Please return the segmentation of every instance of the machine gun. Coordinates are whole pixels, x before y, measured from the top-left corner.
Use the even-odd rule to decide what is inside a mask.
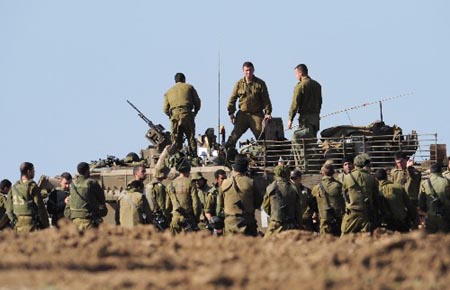
[[[127,102],[134,110],[138,112],[138,116],[145,122],[146,122],[149,127],[149,129],[145,135],[148,140],[156,147],[159,152],[163,152],[162,151],[167,145],[171,144],[170,135],[170,133],[166,131],[164,127],[160,124],[155,125],[152,121],[145,116],[135,105],[128,100],[127,101]]]

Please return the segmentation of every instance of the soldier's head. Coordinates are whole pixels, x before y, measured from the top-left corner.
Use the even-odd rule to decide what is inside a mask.
[[[435,163],[430,166],[430,173],[433,173],[437,174],[442,172],[442,164],[438,163]]]
[[[368,154],[365,153],[357,155],[354,159],[354,163],[353,161],[355,167],[361,168],[370,166],[370,158]]]
[[[236,154],[235,161],[233,167],[234,171],[241,173],[246,173],[248,169],[249,163],[248,159],[242,154],[238,154],[237,156]]]
[[[244,78],[245,76],[246,80],[252,80],[254,75],[254,67],[252,63],[253,62],[247,61],[245,62],[244,62],[242,66],[243,70]]]
[[[177,161],[176,166],[175,166],[177,171],[186,176],[189,176],[191,169],[191,164],[189,160],[187,158],[183,157]]]
[[[300,64],[296,66],[294,70],[295,70],[296,77],[300,82],[302,78],[308,76],[308,69],[306,65],[304,64]]]
[[[170,168],[166,166],[163,166],[163,167],[155,169],[155,177],[160,180],[166,179],[170,171]]]
[[[216,171],[215,170],[214,176],[216,180],[218,186],[220,187],[222,184],[224,179],[225,180],[227,177],[226,172],[224,170],[220,169]]]
[[[127,189],[129,190],[133,189],[140,192],[143,192],[144,188],[142,187],[144,186],[142,182],[138,180],[136,180],[132,181],[129,185],[128,183]]]
[[[192,174],[191,179],[192,181],[196,183],[198,188],[203,188],[206,184],[207,180],[204,177],[201,172],[196,172]]]
[[[292,172],[291,170],[290,177],[291,181],[295,184],[301,184],[302,174],[300,170],[301,169],[295,168]]]
[[[61,174],[60,185],[61,190],[68,191],[69,189],[69,187],[72,181],[72,177],[70,173],[66,172],[64,172]]]
[[[326,176],[331,177],[333,176],[335,172],[334,167],[332,164],[326,164],[322,166],[321,171],[322,176]]]
[[[3,179],[0,183],[0,192],[4,194],[7,194],[11,188],[12,184],[8,179]]]
[[[77,172],[82,176],[86,177],[86,178],[90,176],[90,171],[89,164],[85,162],[80,162],[77,166]]]
[[[399,169],[405,169],[407,165],[407,161],[408,157],[406,153],[399,151],[394,154],[395,164],[396,162],[396,167]]]
[[[174,79],[175,79],[175,83],[182,82],[180,83],[185,83],[186,79],[185,75],[183,73],[179,72],[177,74],[176,72]]]
[[[279,177],[283,179],[287,179],[291,176],[290,175],[289,167],[284,165],[278,165],[274,168],[274,172],[275,176]]]
[[[23,162],[20,166],[20,171],[21,177],[27,179],[27,180],[31,180],[34,178],[35,174],[35,169],[33,164],[29,162]]]
[[[385,169],[381,168],[376,171],[375,176],[378,181],[382,181],[387,180],[387,173]]]
[[[146,168],[144,166],[140,165],[133,167],[133,173],[135,180],[137,180],[142,182],[146,179],[147,175]]]
[[[345,156],[342,160],[342,170],[347,174],[351,172],[352,172],[353,168],[355,168],[355,165],[353,163],[353,157],[349,156]]]

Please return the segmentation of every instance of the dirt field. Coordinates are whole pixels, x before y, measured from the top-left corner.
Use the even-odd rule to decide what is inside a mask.
[[[318,236],[307,232],[291,231],[270,239],[238,237],[217,238],[204,233],[191,234],[174,237],[167,233],[159,234],[149,225],[130,230],[106,225],[100,229],[79,234],[72,225],[63,225],[61,230],[52,229],[20,236],[11,231],[0,233],[0,289],[196,289],[396,289],[448,289],[450,284],[448,269],[450,265],[450,235],[427,235],[420,231],[404,235],[378,232],[372,237],[366,235],[352,236],[339,239]]]

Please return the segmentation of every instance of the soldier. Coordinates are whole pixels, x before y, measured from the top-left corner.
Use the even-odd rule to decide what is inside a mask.
[[[9,226],[9,220],[6,209],[7,201],[7,195],[10,189],[11,189],[12,183],[7,179],[5,179],[0,182],[0,230],[1,230]]]
[[[340,229],[345,209],[345,201],[342,195],[342,184],[333,178],[334,173],[335,173],[333,165],[329,164],[325,164],[321,169],[322,180],[317,186],[313,187],[312,194],[316,198],[317,202],[320,220],[320,234],[332,234],[336,236],[341,236],[341,229]]]
[[[211,188],[208,193],[207,198],[205,210],[205,214],[209,222],[210,220],[211,222],[211,218],[220,214],[217,207],[217,199],[219,191],[220,188],[224,180],[228,178],[225,171],[221,169],[217,169],[219,170],[215,171],[214,175],[216,182]]]
[[[370,160],[368,154],[360,154],[355,157],[354,161],[355,169],[344,178],[343,186],[343,190],[346,207],[346,211],[342,223],[341,229],[342,235],[359,232],[372,232],[377,224],[379,218],[378,214],[379,206],[379,194],[377,181],[370,174],[367,169],[370,164]]]
[[[408,232],[413,224],[417,224],[418,218],[417,208],[412,204],[406,192],[402,186],[398,184],[395,184],[391,181],[387,180],[387,173],[385,169],[377,169],[375,176],[379,184],[379,190],[383,197],[384,201],[384,213],[383,222],[386,226],[387,229],[403,232]]]
[[[262,134],[262,122],[271,118],[272,107],[267,87],[264,81],[254,76],[254,65],[250,62],[244,62],[243,69],[244,77],[237,82],[234,87],[227,106],[229,116],[234,128],[226,143],[225,147],[229,149],[234,149],[239,138],[250,128],[256,139],[259,139]],[[239,98],[239,110],[235,116],[236,102]]]
[[[396,165],[396,168],[392,169],[390,175],[390,180],[397,184],[402,185],[409,196],[411,201],[414,206],[418,207],[418,195],[420,186],[421,178],[421,173],[414,168],[414,161],[411,159],[408,160],[406,153],[401,152],[397,152],[394,156]]]
[[[450,180],[441,176],[442,168],[440,164],[433,164],[430,168],[430,177],[422,181],[420,188],[419,199],[419,206],[421,210],[427,213],[426,226],[427,231],[431,233],[440,232],[450,232]]]
[[[300,223],[300,227],[305,230],[312,231],[318,231],[319,229],[317,223],[317,212],[318,212],[316,199],[312,196],[311,189],[305,186],[301,182],[302,178],[302,174],[300,170],[296,168],[290,174],[290,179],[291,183],[295,185],[297,189],[299,195],[300,211],[302,218]]]
[[[79,174],[76,180],[71,183],[70,188],[70,195],[68,201],[68,205],[66,205],[65,214],[66,217],[71,219],[80,231],[83,231],[87,229],[98,227],[103,221],[102,217],[106,217],[107,211],[104,192],[97,181],[90,178],[90,169],[88,163],[82,162],[77,165],[77,170]]]
[[[196,193],[200,202],[201,211],[200,214],[198,226],[201,230],[205,230],[207,229],[208,221],[209,221],[206,215],[205,209],[206,209],[207,198],[208,194],[211,189],[211,188],[207,183],[207,181],[200,172],[195,172],[197,173],[193,173],[191,179],[194,183]]]
[[[301,221],[301,207],[299,199],[300,197],[296,186],[289,182],[289,177],[290,173],[288,167],[283,165],[277,165],[274,170],[275,180],[267,187],[263,202],[263,209],[270,217],[270,221],[267,229],[265,233],[265,238],[283,231],[295,229],[299,229]]]
[[[149,205],[146,199],[143,194],[144,186],[142,182],[138,180],[133,180],[127,187],[126,193],[120,195],[118,200],[120,208],[120,225],[128,228],[132,228],[139,224],[148,224],[151,220],[152,215],[150,209]]]
[[[60,187],[50,192],[48,201],[47,202],[47,207],[48,213],[52,215],[52,225],[57,227],[57,221],[64,217],[64,212],[66,204],[65,203],[65,199],[70,195],[69,191],[69,187],[72,181],[72,177],[70,173],[66,172],[61,174]]]
[[[172,208],[166,208],[167,198],[167,191],[166,187],[162,182],[166,179],[169,172],[170,168],[163,166],[163,167],[155,169],[155,173],[154,177],[150,183],[149,191],[146,194],[147,200],[149,201],[152,213],[154,218],[158,224],[154,224],[161,230],[163,230],[168,227],[171,220],[171,214]]]
[[[186,79],[184,73],[177,73],[175,76],[175,80],[176,84],[167,91],[164,96],[164,101],[163,110],[166,115],[169,116],[171,123],[171,131],[172,147],[169,152],[172,154],[182,149],[183,140],[184,135],[188,141],[189,149],[189,154],[195,158],[197,155],[197,142],[195,138],[195,124],[194,119],[201,107],[201,102],[196,90],[192,85],[185,83]]]
[[[443,176],[447,178],[448,179],[450,179],[450,156],[448,156],[448,163],[446,171],[443,173]]]
[[[181,174],[169,184],[167,194],[168,195],[166,208],[173,208],[172,215],[172,220],[170,225],[170,229],[173,234],[184,232],[198,231],[199,229],[196,221],[197,221],[200,215],[200,203],[194,187],[189,177],[190,177],[191,166],[189,160],[185,158],[181,158],[176,165],[177,170]]]
[[[338,176],[337,180],[342,183],[343,183],[345,176],[349,174],[354,168],[353,159],[351,156],[345,156],[342,160],[342,171]]]
[[[308,67],[304,64],[300,64],[295,67],[296,77],[299,81],[294,89],[294,94],[289,112],[288,129],[291,129],[293,124],[293,120],[296,114],[299,113],[299,128],[308,131],[308,135],[315,138],[320,128],[319,124],[320,120],[320,114],[322,103],[321,85],[316,81],[310,78],[308,74]]]
[[[8,194],[7,201],[7,214],[10,221],[14,228],[18,232],[30,232],[49,227],[48,215],[41,195],[41,191],[33,180],[35,173],[35,169],[33,164],[28,162],[23,162],[20,167],[21,179],[14,184]]]
[[[248,170],[249,160],[240,154],[235,157],[235,161],[233,168],[232,177],[223,181],[222,185],[220,188],[218,199],[218,204],[219,212],[223,210],[225,217],[225,227],[224,229],[225,235],[240,234],[252,236],[257,236],[257,223],[255,217],[255,209],[260,208],[262,201],[262,195],[258,192],[253,180],[245,174]]]

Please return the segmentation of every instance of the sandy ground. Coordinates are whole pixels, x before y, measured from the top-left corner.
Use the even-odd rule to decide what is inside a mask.
[[[349,236],[344,238],[322,237],[308,232],[296,231],[286,232],[270,239],[239,237],[215,237],[203,232],[173,237],[170,233],[158,233],[150,226],[142,226],[132,230],[106,225],[97,230],[89,231],[83,234],[78,233],[72,224],[64,224],[60,230],[53,229],[22,235],[9,231],[0,233],[0,289],[202,289],[448,289],[450,284],[448,269],[450,265],[450,235],[427,235],[420,231],[404,235],[377,231],[373,237],[366,235]]]

